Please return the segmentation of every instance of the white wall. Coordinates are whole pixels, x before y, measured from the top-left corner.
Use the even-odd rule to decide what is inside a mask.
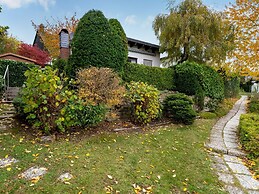
[[[160,67],[161,62],[160,61],[160,55],[157,51],[156,56],[154,56],[143,54],[130,51],[128,53],[128,57],[137,58],[137,63],[139,64],[143,64],[143,60],[145,59],[150,60],[152,60],[152,66]]]

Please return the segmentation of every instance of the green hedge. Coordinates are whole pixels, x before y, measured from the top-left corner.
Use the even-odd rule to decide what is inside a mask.
[[[30,68],[28,67],[33,67],[34,65],[21,62],[6,60],[0,60],[0,75],[4,76],[4,75],[7,65],[9,65],[9,74],[10,86],[13,87],[21,87],[25,81],[26,79],[25,75],[24,77],[24,72]]]
[[[259,115],[257,114],[250,113],[250,114],[241,115],[240,124],[240,139],[243,146],[249,153],[249,156],[252,158],[258,158],[259,156]]]
[[[240,78],[238,77],[232,77],[228,78],[225,78],[224,81],[224,93],[226,98],[237,97],[239,95],[240,87]]]
[[[196,94],[202,90],[203,91],[204,91],[205,96],[207,96],[213,99],[217,99],[222,100],[224,97],[224,83],[221,77],[215,70],[208,66],[199,64],[192,62],[188,62],[188,61],[178,65],[175,67],[175,71],[174,82],[178,91],[184,93],[188,95],[198,95]]]
[[[151,67],[139,64],[127,63],[125,67],[123,76],[123,80],[127,82],[133,81],[140,82],[144,82],[155,87],[160,90],[173,90],[175,87],[173,81],[174,73],[174,69],[170,68]]]

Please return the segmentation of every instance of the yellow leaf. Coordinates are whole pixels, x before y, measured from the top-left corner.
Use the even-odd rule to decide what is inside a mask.
[[[40,179],[40,177],[39,176],[34,178],[30,181],[33,183],[37,183]]]
[[[5,158],[8,158],[8,155],[6,155]]]
[[[186,192],[187,190],[187,188],[183,188],[183,191]]]
[[[10,171],[11,171],[11,168],[10,167],[5,170]]]
[[[86,156],[89,157],[90,155],[90,153],[87,153]]]

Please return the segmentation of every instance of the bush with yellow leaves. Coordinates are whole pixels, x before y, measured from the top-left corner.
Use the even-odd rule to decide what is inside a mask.
[[[92,68],[80,70],[77,74],[77,82],[79,85],[78,94],[79,98],[85,101],[94,105],[104,104],[109,108],[113,107],[113,106],[121,104],[125,93],[125,87],[120,84],[120,80],[118,75],[110,69],[108,68],[102,68],[90,67]]]
[[[161,112],[161,110],[159,100],[159,91],[153,86],[146,84],[142,82],[131,82],[131,83],[127,85],[128,89],[127,96],[130,102],[132,110],[133,121],[137,123],[146,124],[158,117]]]

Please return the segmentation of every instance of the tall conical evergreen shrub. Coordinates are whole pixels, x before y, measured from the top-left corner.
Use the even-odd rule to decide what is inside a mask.
[[[121,44],[121,40],[118,35],[114,34],[108,20],[107,20],[101,11],[95,10],[89,10],[80,20],[76,29],[72,43],[72,54],[69,59],[70,67],[69,69],[74,76],[77,70],[83,68],[87,68],[91,66],[100,67],[108,67],[120,72],[122,71],[125,64],[125,55],[122,51],[125,46]]]

